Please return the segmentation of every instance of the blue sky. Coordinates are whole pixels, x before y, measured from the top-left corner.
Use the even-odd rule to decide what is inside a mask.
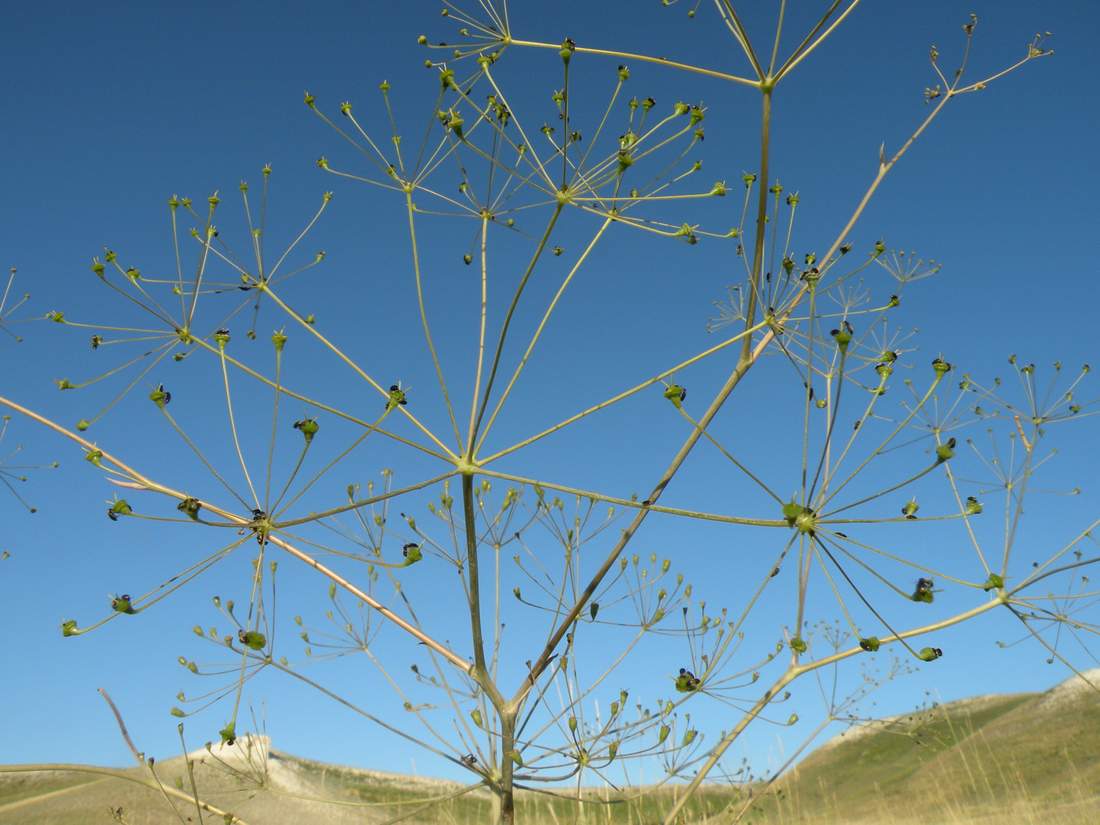
[[[239,180],[258,190],[264,163],[273,166],[268,237],[292,239],[332,189],[333,203],[297,253],[302,264],[323,248],[325,264],[286,286],[292,300],[382,377],[412,387],[411,402],[437,432],[448,430],[417,317],[401,197],[323,175],[317,157],[359,174],[369,168],[300,102],[306,88],[331,115],[348,99],[376,134],[388,133],[376,86],[387,79],[406,147],[424,130],[439,85],[415,39],[454,36],[433,2],[316,4],[305,11],[254,3],[165,7],[116,2],[81,8],[45,2],[8,11],[0,45],[0,68],[12,81],[0,104],[0,264],[18,266],[16,290],[33,294],[17,318],[61,310],[69,319],[121,324],[136,317],[90,273],[89,260],[109,246],[148,275],[174,268],[165,202],[175,192],[202,204],[214,189],[225,199],[222,232],[240,237]],[[903,329],[917,328],[914,380],[938,353],[977,377],[1008,376],[1010,352],[1041,365],[1100,360],[1090,322],[1097,174],[1090,161],[1100,112],[1092,84],[1098,69],[1093,44],[1100,12],[1083,2],[943,2],[865,5],[776,92],[773,170],[801,199],[793,249],[824,251],[873,175],[880,142],[893,151],[928,110],[920,93],[934,82],[926,58],[931,42],[953,66],[968,11],[981,17],[968,76],[978,79],[1019,58],[1035,31],[1051,31],[1056,54],[951,105],[887,180],[851,239],[860,250],[878,239],[943,263],[939,276],[908,289],[894,319]],[[61,639],[57,624],[72,615],[86,625],[105,610],[107,593],[143,590],[215,547],[218,540],[152,522],[109,523],[102,512],[112,490],[71,444],[16,416],[0,449],[0,457],[21,443],[28,461],[63,464],[19,487],[40,511],[32,516],[0,490],[0,583],[4,762],[71,761],[126,764],[127,754],[95,687],[111,692],[141,748],[164,759],[176,749],[174,695],[205,690],[175,659],[209,656],[189,628],[217,621],[208,599],[215,593],[247,601],[248,560],[240,553],[149,612],[77,639]],[[598,248],[489,442],[500,447],[716,342],[705,326],[734,277],[727,243],[705,240],[695,247],[623,231]],[[514,2],[510,12],[515,37],[659,54],[743,74],[748,68],[706,8],[691,22],[680,4]],[[687,433],[653,389],[648,396],[501,466],[511,472],[588,486],[621,496],[645,492]],[[174,393],[173,410],[234,470],[216,361],[202,364],[161,364],[88,436],[170,486],[217,491],[144,398],[162,380]],[[311,757],[370,767],[452,774],[453,769],[384,734],[302,686],[266,673],[246,691],[279,747]],[[1000,651],[993,641],[1019,636],[1002,616],[938,636],[948,656],[882,689],[874,715],[911,709],[929,688],[945,699],[995,690],[1044,688],[1066,676],[1033,644]],[[55,379],[82,380],[126,359],[88,348],[86,332],[27,322],[22,345],[0,337],[0,393],[70,426],[95,411],[126,383],[116,379],[79,392],[57,392]],[[742,172],[756,169],[757,98],[751,90],[634,63],[627,93],[707,106],[701,187],[725,179],[733,190],[712,223],[735,224]],[[710,603],[735,610],[773,552],[773,537],[650,518],[631,550],[668,556]],[[754,370],[716,426],[787,495],[794,487],[802,408],[787,367],[777,358]],[[1100,510],[1092,480],[1098,442],[1094,423],[1050,430],[1060,454],[1043,469],[1043,489],[1083,488],[1080,496],[1035,495],[1020,535],[1021,562],[1050,553]],[[425,218],[421,236],[435,333],[447,366],[468,385],[476,282],[460,261],[474,228]],[[668,492],[669,503],[776,518],[719,456],[702,450]],[[554,52],[516,50],[497,67],[518,116],[532,129],[555,116],[550,93],[562,84]],[[286,365],[305,387],[370,419],[383,405],[346,370],[294,331]],[[304,501],[339,504],[344,487],[392,466],[396,485],[420,479],[438,465],[373,445]],[[402,712],[378,674],[360,656],[307,670],[385,714]],[[575,118],[591,133],[614,84],[616,58],[575,57]],[[326,583],[288,559],[280,561],[280,613],[323,626]],[[660,694],[686,654],[659,641],[612,680]],[[594,225],[571,217],[561,262],[533,284],[517,321],[529,328]],[[459,650],[468,646],[447,612],[454,581],[425,565],[407,571]],[[241,382],[238,415],[251,423],[242,447],[263,465],[271,396]],[[514,283],[522,249],[540,224],[517,212],[519,234],[499,233],[501,280]],[[959,535],[933,531],[904,549],[949,566],[967,548]],[[373,649],[403,674],[417,653],[398,632],[385,631]],[[776,728],[762,725],[744,739],[743,752],[763,766],[777,753]],[[693,414],[730,368],[724,361],[691,374]],[[766,651],[786,618],[780,595],[762,614],[756,652]],[[212,739],[224,721],[224,704],[187,721],[190,742]],[[234,346],[270,370],[270,352],[244,340],[245,321],[234,320]],[[541,617],[518,613],[509,627],[516,640],[544,632]],[[715,703],[695,711],[709,726],[724,727],[732,710]],[[808,683],[793,700],[803,719],[815,718],[814,690]],[[772,13],[753,8],[745,23],[764,40]],[[281,324],[268,306],[259,316],[259,343]],[[973,604],[973,594],[947,592],[935,609]],[[277,467],[287,472],[298,447],[284,435]],[[810,620],[840,615],[825,597]],[[322,430],[348,439],[346,427],[322,417]],[[287,627],[285,655],[300,659],[300,646]],[[294,401],[283,412],[294,418],[313,412]],[[875,296],[893,289],[879,271]],[[791,33],[807,23],[792,11]],[[898,622],[918,617],[904,604]]]

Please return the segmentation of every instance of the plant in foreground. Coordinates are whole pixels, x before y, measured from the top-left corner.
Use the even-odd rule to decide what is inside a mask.
[[[145,610],[232,556],[248,555],[247,578],[233,585],[237,598],[214,596],[217,625],[192,628],[220,659],[211,665],[181,654],[180,667],[218,682],[210,692],[179,694],[171,714],[182,718],[219,704],[223,744],[237,743],[246,685],[267,672],[310,685],[358,715],[450,762],[493,796],[498,821],[515,821],[517,788],[589,805],[588,782],[628,786],[637,766],[657,767],[658,785],[686,782],[659,814],[667,824],[680,821],[704,779],[723,774],[726,751],[751,723],[800,724],[799,714],[782,711],[796,680],[892,645],[913,664],[953,655],[922,638],[1002,608],[1055,657],[1097,629],[1067,609],[1091,607],[1078,571],[1100,559],[1086,555],[1090,526],[1021,576],[1013,563],[1018,521],[1050,426],[1097,410],[1057,365],[1048,390],[1036,390],[1034,366],[1017,366],[1024,402],[963,375],[944,357],[914,359],[912,339],[893,322],[906,288],[939,270],[938,264],[851,237],[880,184],[947,105],[1050,53],[1038,36],[1017,62],[979,80],[964,80],[976,19],[965,22],[959,66],[946,75],[933,47],[927,115],[892,155],[881,148],[874,177],[835,235],[796,245],[795,219],[802,196],[785,188],[771,169],[772,97],[858,4],[831,3],[786,59],[779,59],[786,4],[781,0],[771,56],[758,52],[731,3],[715,4],[719,21],[751,70],[746,77],[575,41],[534,42],[514,36],[506,6],[482,1],[473,15],[445,2],[459,40],[429,45],[438,86],[420,145],[406,143],[388,81],[379,85],[385,136],[370,133],[349,101],[329,111],[309,92],[303,103],[356,151],[348,161],[319,157],[322,173],[375,188],[394,201],[411,249],[412,321],[421,330],[432,389],[406,387],[378,349],[359,354],[357,336],[317,321],[308,284],[327,256],[300,252],[303,240],[334,199],[327,191],[299,234],[272,253],[265,224],[272,169],[264,166],[259,208],[247,182],[238,185],[244,229],[235,240],[214,221],[225,209],[217,192],[198,211],[188,197],[168,198],[172,254],[142,270],[109,248],[91,262],[92,274],[125,300],[116,318],[93,320],[94,306],[49,313],[60,327],[91,331],[91,357],[128,349],[137,353],[79,383],[57,379],[65,392],[131,376],[71,430],[3,397],[1,402],[73,441],[116,489],[106,515],[121,531],[133,518],[187,531],[196,554],[159,584],[112,597],[106,616],[86,626],[66,619],[61,632],[72,637]],[[592,251],[623,236],[713,249],[740,274],[708,328],[729,336],[687,357],[675,354],[690,336],[666,332],[667,359],[593,400],[558,385],[537,414],[555,415],[562,396],[574,411],[543,426],[514,411],[546,342],[592,263]],[[636,414],[682,438],[644,495],[535,471],[534,444],[565,445],[582,422]],[[761,94],[760,152],[755,171],[700,182],[707,106],[629,93],[630,61],[714,78]],[[183,490],[83,435],[143,382],[152,384],[142,413],[173,434],[206,475]],[[729,433],[720,413],[743,378],[753,369],[772,370],[787,450],[767,462]],[[736,513],[666,502],[666,490],[698,447],[728,468]],[[739,582],[698,584],[681,571],[706,527],[760,547]],[[370,697],[339,696],[301,664],[349,656],[364,657],[393,692],[396,715]],[[288,574],[275,555],[287,555],[328,581],[324,621],[278,610],[276,581]],[[164,372],[211,369],[228,432],[220,445]],[[512,94],[506,71],[510,50],[542,50],[560,73],[561,86],[539,101]],[[466,278],[472,343],[433,302],[442,274]],[[913,552],[912,529],[938,536],[955,527],[974,553],[946,564]],[[602,70],[606,106],[592,114],[571,101],[581,68]],[[852,718],[866,683],[842,699],[823,690],[825,721],[806,736],[804,748],[833,720]],[[1010,456],[989,460],[966,434],[986,423]],[[409,638],[412,663],[398,670],[380,641],[393,632]],[[320,357],[346,371],[365,401],[340,382],[321,391]],[[677,547],[659,547],[641,528],[650,519],[676,525]],[[620,687],[631,661],[660,662],[658,677]],[[994,476],[974,485],[954,469],[971,458]],[[811,632],[810,612],[835,614],[839,630]],[[258,335],[261,312],[277,316],[271,337]],[[377,466],[402,468],[368,475],[361,468],[367,450]],[[736,227],[718,207],[739,201]],[[721,715],[717,730],[702,727],[700,713]],[[892,279],[885,293],[870,278],[882,269]],[[455,364],[461,351],[472,353],[464,378]],[[944,610],[944,591],[965,610]]]

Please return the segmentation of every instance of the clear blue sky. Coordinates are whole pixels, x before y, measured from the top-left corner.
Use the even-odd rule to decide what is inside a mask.
[[[19,267],[16,289],[33,293],[23,318],[59,309],[73,320],[134,319],[88,269],[105,245],[148,275],[174,267],[165,203],[173,192],[203,201],[220,189],[228,227],[240,233],[237,182],[246,177],[257,191],[262,164],[273,166],[269,236],[291,239],[331,189],[332,206],[304,244],[302,261],[324,248],[325,265],[294,283],[293,299],[389,382],[402,379],[433,428],[447,429],[416,316],[401,198],[323,175],[314,161],[322,154],[356,173],[366,169],[300,102],[307,87],[330,114],[346,99],[384,136],[377,84],[387,78],[406,145],[416,143],[439,85],[415,39],[453,37],[435,2],[400,3],[229,4],[39,3],[7,9],[0,39],[0,71],[10,81],[0,103],[0,264]],[[1100,109],[1095,90],[1100,13],[1092,2],[868,2],[776,92],[773,170],[801,199],[795,250],[824,249],[873,175],[880,142],[892,151],[927,111],[921,92],[933,82],[926,57],[933,42],[953,66],[967,11],[981,17],[970,66],[975,79],[1015,60],[1036,31],[1051,30],[1057,54],[951,106],[884,185],[852,239],[863,250],[877,238],[943,263],[941,275],[907,291],[896,322],[921,329],[913,362],[922,366],[940,353],[976,376],[1006,375],[1009,352],[1038,363],[1100,361],[1093,325],[1097,174],[1093,159]],[[57,628],[63,617],[89,623],[106,610],[107,593],[141,591],[197,557],[195,533],[144,522],[109,523],[102,512],[112,490],[69,443],[18,417],[0,448],[0,457],[22,442],[28,460],[63,464],[19,487],[40,510],[32,517],[0,489],[0,598],[0,760],[126,763],[128,756],[95,687],[111,691],[141,748],[163,759],[175,752],[174,695],[212,689],[177,666],[177,655],[216,662],[189,629],[218,621],[208,602],[215,592],[246,602],[248,565],[241,554],[139,618],[117,620],[91,636],[63,640]],[[715,342],[704,327],[731,279],[727,245],[657,242],[621,231],[599,248],[494,437],[500,446]],[[513,2],[512,29],[518,38],[614,47],[748,73],[708,8],[690,22],[681,3]],[[615,495],[644,493],[686,433],[664,403],[651,397],[508,464],[512,472],[586,484]],[[213,360],[204,366],[163,364],[88,435],[170,486],[214,488],[143,397],[161,380],[177,394],[172,406],[234,468]],[[247,692],[279,748],[319,759],[393,770],[454,772],[278,674],[264,674]],[[1066,676],[1033,644],[1000,651],[993,641],[1020,635],[999,616],[935,639],[949,656],[883,689],[875,715],[908,710],[931,688],[945,699],[995,690],[1044,688]],[[124,382],[116,380],[79,393],[58,393],[54,379],[82,380],[124,359],[89,350],[85,333],[43,323],[19,325],[22,345],[0,336],[0,392],[68,425],[98,409]],[[738,195],[740,174],[756,168],[755,92],[633,63],[628,93],[707,105],[703,182],[726,179]],[[670,556],[711,605],[737,610],[775,540],[752,532],[685,531],[675,522],[650,519],[633,550]],[[1088,422],[1050,437],[1063,452],[1045,470],[1044,489],[1083,488],[1079,497],[1035,496],[1020,538],[1021,562],[1050,552],[1100,510],[1100,491],[1094,487],[1097,427]],[[795,472],[770,466],[800,432],[800,410],[782,361],[773,360],[736,395],[722,437],[749,434],[739,446],[786,494],[795,487]],[[458,258],[470,239],[443,226],[423,236],[438,340],[465,382],[476,284]],[[711,451],[668,493],[668,502],[775,517]],[[549,92],[561,85],[555,53],[515,51],[497,69],[534,127],[554,116]],[[382,407],[345,369],[307,346],[299,332],[288,346],[304,384],[370,417]],[[308,670],[384,715],[402,713],[377,671],[359,657]],[[280,613],[323,625],[325,583],[287,558],[280,563]],[[339,503],[344,486],[392,466],[401,485],[434,465],[369,450],[331,477],[318,502]],[[577,57],[577,117],[591,132],[614,81],[615,59]],[[662,695],[684,654],[657,645],[611,681]],[[261,466],[271,398],[242,384],[238,416],[254,419],[260,434],[247,442]],[[386,630],[373,648],[403,676],[418,653],[406,638]],[[423,603],[442,603],[453,582],[426,565],[411,569]],[[776,728],[762,726],[745,738],[744,753],[765,767],[777,751]],[[941,564],[968,550],[960,532],[910,548]],[[215,738],[227,711],[223,704],[187,722],[192,743]],[[787,614],[765,612],[753,657],[770,647]],[[729,363],[698,371],[690,403],[717,386]],[[730,710],[704,704],[694,712],[714,729],[728,724]],[[815,719],[814,691],[809,683],[795,696],[800,716]],[[527,324],[551,294],[550,279],[533,286]],[[509,632],[541,634],[541,618],[520,613]],[[244,321],[234,321],[234,344],[262,364],[268,349],[245,349]],[[753,3],[746,22],[763,39],[768,16]],[[973,595],[947,593],[935,607],[947,611]],[[276,322],[268,306],[257,329],[263,343]],[[301,658],[290,627],[282,631],[286,656]],[[825,599],[810,620],[835,617],[836,606]],[[517,260],[505,253],[501,270],[511,284]],[[741,199],[732,197],[722,220],[732,226]],[[461,622],[450,638],[459,651],[468,647]],[[580,251],[576,220],[567,255]],[[309,412],[289,402],[287,417]],[[792,11],[791,32],[806,24]]]

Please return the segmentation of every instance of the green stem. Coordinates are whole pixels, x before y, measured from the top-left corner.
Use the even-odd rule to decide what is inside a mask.
[[[459,451],[462,446],[462,440],[439,358],[435,347],[426,313],[419,255],[414,219],[415,207],[412,198],[412,188],[406,188],[406,204],[413,268],[419,312],[426,341],[452,426]]]
[[[669,60],[661,57],[656,57],[635,53],[579,46],[575,46],[575,54],[593,54],[657,64],[665,67],[724,80],[738,84],[754,87],[758,87],[758,81],[726,73]],[[505,44],[519,46],[560,50],[561,44],[556,44],[522,40],[508,38]]]
[[[523,292],[541,256],[565,204],[559,200],[519,283],[503,322],[483,396],[473,428],[472,436],[476,437],[478,429],[485,414],[501,358],[506,337],[513,317]]]
[[[389,399],[389,392],[385,389],[350,358],[283,301],[272,291],[269,284],[259,284],[256,288],[269,295],[275,303],[301,326],[316,338],[327,348],[376,390],[383,399]],[[396,408],[453,460],[457,460],[457,456],[443,444],[437,436],[423,424],[403,405]]]
[[[486,668],[484,649],[483,630],[481,621],[478,552],[478,540],[476,532],[476,517],[474,508],[473,475],[467,473],[462,475],[462,492],[464,512],[466,547],[466,566],[469,573],[469,609],[471,624],[471,631],[474,655],[475,669],[482,677],[487,673]]]
[[[526,365],[550,317],[565,291],[580,268],[612,222],[609,218],[601,226],[565,278],[546,310],[526,350],[488,420],[478,442],[475,452],[480,450],[499,413]]]
[[[753,258],[750,277],[750,292],[745,324],[746,331],[754,326],[755,314],[760,295],[762,266],[767,224],[767,205],[770,146],[770,135],[772,92],[772,86],[761,86],[762,96],[762,104],[760,168],[757,184],[759,185]],[[744,341],[742,346],[741,361],[746,360],[752,348],[752,338],[750,334]]]
[[[528,485],[542,487],[588,499],[601,501],[611,504],[638,509],[643,512],[650,511],[714,522],[752,526],[785,528],[789,526],[784,519],[763,519],[732,516],[657,505],[651,499],[648,504],[640,501],[611,496],[592,491],[537,479],[479,468],[478,472],[484,475]],[[696,433],[700,432],[702,425],[696,425]]]
[[[484,363],[486,332],[487,310],[487,238],[489,215],[486,211],[481,217],[480,243],[481,297],[477,363],[474,386],[471,398],[471,402],[467,442],[465,453],[468,460],[472,457],[474,450],[474,443],[477,407],[477,401],[480,391]]]

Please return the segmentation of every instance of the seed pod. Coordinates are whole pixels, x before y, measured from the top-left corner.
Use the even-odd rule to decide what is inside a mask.
[[[250,630],[247,631],[242,629],[238,631],[238,641],[250,649],[257,651],[262,650],[266,645],[266,637],[261,632]]]
[[[107,513],[110,520],[114,521],[118,520],[119,515],[129,515],[133,513],[132,509],[125,499],[118,499],[108,508]]]
[[[406,394],[402,389],[399,384],[394,384],[390,386],[386,408],[391,409],[399,405],[403,406],[407,404],[407,399]]]
[[[956,445],[956,439],[952,436],[948,441],[941,444],[936,447],[937,463],[941,463],[951,459],[954,455],[954,449]]]
[[[231,721],[226,724],[226,726],[218,732],[222,743],[231,746],[236,742],[235,726],[235,722]]]
[[[804,507],[796,502],[793,499],[782,506],[782,511],[784,518],[789,526],[793,527],[797,518],[805,511]]]
[[[692,672],[684,668],[680,668],[679,673],[675,681],[676,690],[680,692],[692,692],[700,688],[701,682]]]
[[[177,510],[181,511],[193,520],[197,520],[201,505],[197,498],[189,497],[181,501],[177,506]]]
[[[845,352],[853,337],[853,330],[851,325],[848,321],[844,321],[839,329],[832,329],[830,333],[841,352]]]
[[[301,432],[307,445],[312,442],[314,435],[319,431],[319,425],[315,419],[311,418],[304,418],[304,419],[294,422],[293,427]]]
[[[124,594],[112,597],[111,602],[112,609],[119,613],[130,614],[134,614],[135,612],[132,606],[131,598],[129,594]]]
[[[934,580],[925,578],[918,578],[914,592],[910,598],[915,602],[933,603],[933,594]]]
[[[404,566],[408,566],[422,560],[422,552],[419,544],[409,542],[404,545],[402,550],[402,554],[405,559]]]
[[[929,662],[939,658],[943,655],[941,648],[923,647],[918,653],[918,657],[923,661]]]
[[[678,408],[686,398],[686,389],[678,384],[671,384],[666,387],[663,394],[665,398],[669,400]]]

